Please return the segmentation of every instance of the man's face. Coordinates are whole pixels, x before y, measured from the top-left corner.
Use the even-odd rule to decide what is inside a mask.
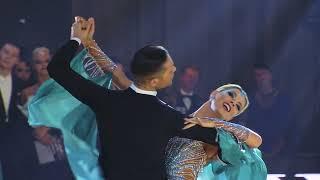
[[[189,91],[193,91],[193,90],[197,84],[199,79],[199,72],[196,70],[191,68],[187,68],[183,74],[182,75],[180,81],[181,79],[181,87],[185,90]]]
[[[15,75],[19,78],[25,81],[29,80],[29,79],[31,75],[31,70],[30,66],[28,66],[25,62],[21,61],[19,61],[16,66],[15,71]]]
[[[270,71],[266,69],[255,69],[254,72],[255,80],[258,87],[263,87],[264,85],[272,83],[272,75]]]
[[[17,47],[11,44],[5,44],[0,50],[0,67],[7,70],[11,71],[15,65],[16,65],[19,60],[20,53],[20,49]]]
[[[47,67],[51,57],[50,58],[50,54],[46,51],[39,51],[33,58],[34,64],[34,68],[36,73],[39,74],[47,75],[48,74]]]
[[[172,59],[168,54],[168,56],[166,62],[163,64],[161,74],[158,78],[159,82],[158,81],[157,89],[162,89],[172,85],[172,83],[175,71],[176,71],[176,68]]]

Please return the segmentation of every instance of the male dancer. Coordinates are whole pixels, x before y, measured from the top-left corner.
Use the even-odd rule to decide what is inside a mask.
[[[75,97],[79,100],[88,105],[95,113],[97,118],[99,137],[101,143],[100,164],[104,173],[111,179],[118,180],[135,179],[144,180],[154,179],[154,180],[166,178],[164,165],[165,151],[166,144],[171,137],[176,136],[199,140],[211,144],[215,144],[216,129],[206,129],[198,126],[182,131],[184,125],[183,116],[179,113],[161,101],[156,96],[158,90],[170,86],[176,69],[172,60],[167,50],[160,46],[147,46],[137,51],[131,63],[131,70],[134,76],[134,82],[127,90],[121,91],[111,91],[86,80],[72,70],[69,64],[80,45],[94,29],[94,21],[91,17],[86,23],[78,17],[72,27],[71,40],[61,47],[53,57],[48,67],[49,75]],[[111,65],[110,70],[115,69],[116,65]]]

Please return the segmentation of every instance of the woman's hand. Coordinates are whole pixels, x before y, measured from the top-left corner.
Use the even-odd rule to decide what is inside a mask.
[[[185,125],[183,129],[187,129],[192,127],[196,125],[197,125],[208,128],[216,128],[223,127],[223,122],[218,120],[216,121],[209,119],[205,118],[194,117],[190,118],[185,118],[185,123],[184,123]]]

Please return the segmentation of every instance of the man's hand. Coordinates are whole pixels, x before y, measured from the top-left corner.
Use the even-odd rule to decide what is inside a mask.
[[[71,38],[79,38],[82,42],[87,41],[88,37],[89,39],[89,34],[93,36],[94,31],[94,27],[92,27],[94,23],[94,22],[93,18],[89,18],[91,19],[87,21],[83,18],[78,16],[76,18],[75,16],[75,21],[72,26],[71,29]]]
[[[185,125],[183,129],[187,129],[192,127],[196,125],[199,125],[203,127],[210,128],[216,128],[223,127],[224,125],[224,124],[221,119],[221,123],[220,121],[214,121],[209,119],[196,117],[191,117],[193,118],[185,118],[185,123],[184,123]]]

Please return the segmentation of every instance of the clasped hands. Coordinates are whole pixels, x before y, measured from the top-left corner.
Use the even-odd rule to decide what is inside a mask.
[[[86,20],[85,18],[78,16],[75,17],[75,22],[72,24],[71,29],[71,38],[79,38],[84,45],[87,41],[88,42],[93,39],[93,37],[95,30],[95,23],[94,18],[91,17]]]

